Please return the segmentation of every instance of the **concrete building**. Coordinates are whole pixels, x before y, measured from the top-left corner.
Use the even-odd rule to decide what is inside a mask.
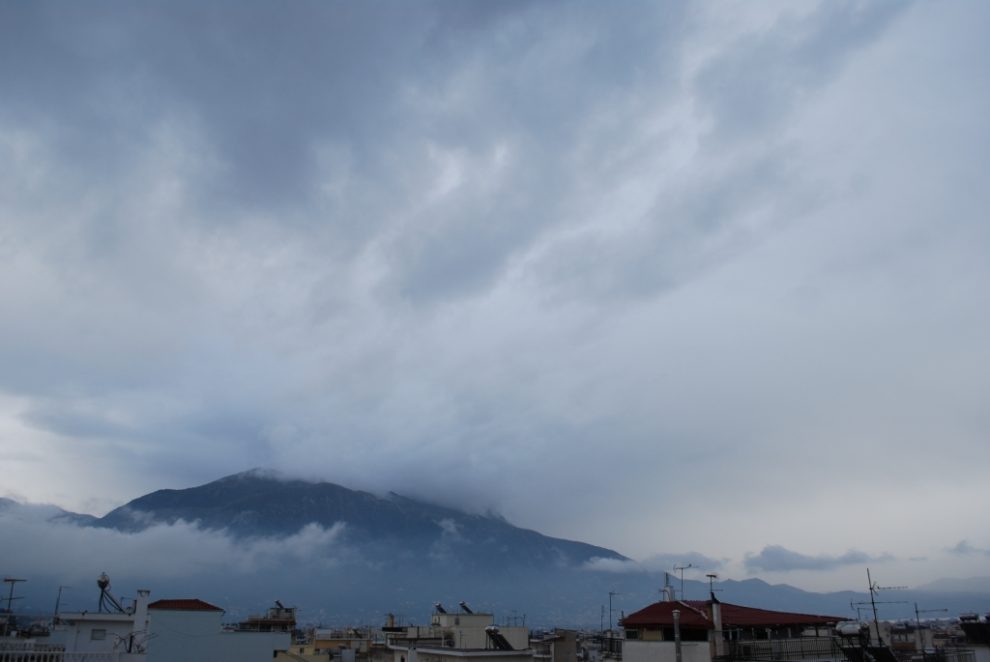
[[[287,650],[291,644],[291,633],[283,630],[267,631],[236,631],[225,630],[222,623],[223,609],[197,599],[173,599],[157,601],[148,605],[150,642],[147,653],[147,662],[174,662],[178,660],[185,662],[268,662],[281,650]]]
[[[150,591],[141,589],[131,607],[119,612],[63,612],[58,615],[58,623],[52,631],[47,643],[70,653],[95,654],[107,654],[109,659],[124,661],[129,660],[144,660],[149,638],[149,625],[148,602]]]
[[[959,626],[964,633],[967,645],[973,652],[973,659],[977,662],[990,662],[990,613],[981,618],[978,614],[965,614],[960,617]]]
[[[449,662],[475,660],[486,662],[532,662],[533,652],[529,645],[529,632],[526,627],[514,626],[499,627],[495,625],[493,613],[474,613],[462,602],[462,611],[450,614],[438,604],[429,626],[383,627],[388,647],[393,653],[393,662]]]
[[[385,648],[385,642],[381,632],[365,628],[316,628],[309,631],[306,643],[293,643],[289,650],[278,655],[275,660],[292,660],[296,662],[326,661],[333,658],[341,662],[368,662],[374,660],[381,662],[392,662],[392,653]]]
[[[539,662],[577,662],[578,657],[577,632],[573,630],[555,629],[552,633],[536,638],[531,638],[530,645],[534,652],[534,661]]]

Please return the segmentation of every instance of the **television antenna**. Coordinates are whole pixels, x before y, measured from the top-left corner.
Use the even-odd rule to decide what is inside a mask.
[[[9,632],[10,623],[13,615],[12,606],[13,601],[17,599],[21,599],[22,596],[13,596],[16,583],[21,583],[28,580],[9,577],[4,577],[3,582],[10,584],[10,588],[7,600],[7,618],[4,624],[4,636],[6,636]]]
[[[713,599],[714,597],[714,592],[713,585],[714,581],[719,576],[715,573],[709,573],[705,575],[709,579],[709,583],[710,593]]]
[[[880,631],[877,609],[877,604],[907,604],[907,601],[880,601],[876,600],[876,594],[884,590],[902,590],[909,587],[903,586],[882,586],[872,580],[869,568],[867,568],[867,572],[870,596],[869,602],[862,602],[850,603],[851,606],[858,605],[870,605],[872,609],[874,625],[879,646],[885,646]]]
[[[612,632],[612,600],[613,596],[622,594],[618,592],[614,591],[609,591],[609,631]]]
[[[680,566],[676,565],[674,567],[675,572],[680,571],[680,598],[681,600],[685,599],[684,590],[684,570],[694,567],[692,562],[685,565]]]
[[[59,622],[58,614],[62,595],[64,589],[71,588],[71,586],[63,585],[59,585],[53,615],[53,625],[57,625]]]
[[[917,629],[923,660],[927,661],[927,657],[926,648],[921,633],[920,613],[925,613],[948,612],[948,608],[934,609],[920,610],[917,603],[915,601],[914,605]]]

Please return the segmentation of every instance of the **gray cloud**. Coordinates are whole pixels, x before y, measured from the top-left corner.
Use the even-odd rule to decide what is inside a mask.
[[[813,96],[820,86],[841,72],[843,63],[860,49],[869,45],[900,15],[909,8],[902,3],[890,2],[864,3],[819,3],[804,15],[786,15],[779,17],[771,28],[745,34],[702,67],[695,82],[698,97],[704,112],[710,113],[713,121],[713,139],[752,139],[762,136],[763,131],[778,128],[801,102],[813,102]]]
[[[768,545],[757,554],[747,554],[744,561],[745,566],[751,571],[785,572],[802,570],[825,571],[848,565],[862,565],[872,562],[893,560],[890,554],[873,555],[857,550],[850,550],[840,555],[807,555],[787,549],[779,545]]]
[[[736,559],[772,538],[791,548],[819,541],[817,523],[879,499],[889,530],[844,520],[839,543],[933,558],[935,551],[905,533],[923,510],[935,524],[932,539],[962,540],[987,490],[978,470],[986,461],[987,315],[978,302],[987,286],[987,117],[985,8],[958,3],[937,11],[921,3],[822,3],[800,7],[565,3],[301,5],[290,10],[268,6],[42,2],[0,7],[0,273],[0,456],[11,464],[11,492],[98,513],[155,488],[189,486],[254,466],[269,466],[379,491],[395,490],[474,510],[496,508],[516,523],[604,545],[640,559],[671,544]],[[925,503],[891,476],[925,467]],[[798,522],[781,535],[768,522]],[[933,515],[951,505],[958,519]]]
[[[645,572],[660,573],[667,572],[674,576],[680,576],[673,568],[684,566],[689,575],[708,570],[715,570],[724,566],[727,561],[709,557],[694,551],[681,554],[673,553],[663,553],[654,555],[640,561],[597,558],[587,562],[586,567],[590,570],[621,573],[628,572]]]
[[[13,571],[29,576],[62,573],[65,580],[80,583],[95,576],[101,568],[111,568],[121,575],[143,581],[155,581],[204,575],[212,571],[232,571],[239,575],[252,575],[273,568],[283,568],[287,561],[330,566],[354,559],[341,540],[344,528],[342,524],[326,529],[312,523],[286,539],[235,540],[222,532],[200,530],[195,523],[180,521],[172,525],[157,525],[138,533],[122,533],[108,529],[84,527],[42,519],[52,513],[50,508],[22,506],[16,510],[0,512],[0,523],[8,533],[0,545],[6,564]]]
[[[965,540],[960,540],[957,544],[947,550],[952,554],[965,556],[970,555],[979,555],[990,556],[990,549],[987,549],[975,547]]]

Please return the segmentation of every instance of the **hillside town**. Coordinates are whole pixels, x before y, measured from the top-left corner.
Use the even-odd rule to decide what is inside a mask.
[[[494,614],[475,610],[462,600],[454,609],[436,602],[429,623],[403,623],[393,614],[385,614],[381,625],[331,628],[297,622],[297,609],[276,600],[266,612],[228,623],[223,607],[195,597],[152,598],[151,591],[141,588],[131,601],[118,600],[112,592],[108,575],[99,575],[96,611],[63,612],[57,607],[49,620],[27,619],[10,608],[17,579],[5,578],[11,589],[6,609],[0,611],[0,662],[248,662],[274,660],[301,662],[982,662],[990,662],[990,614],[962,614],[952,618],[922,619],[919,609],[913,622],[877,619],[852,620],[842,616],[785,612],[721,602],[711,590],[708,600],[688,600],[669,584],[663,587],[661,599],[596,630],[563,628],[530,629],[517,618],[498,624]]]

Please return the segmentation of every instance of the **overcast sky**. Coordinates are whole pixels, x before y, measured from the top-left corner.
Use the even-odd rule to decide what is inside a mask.
[[[990,575],[990,221],[990,3],[792,2],[779,3],[571,2],[3,2],[0,15],[0,495],[98,514],[156,488],[193,486],[252,466],[503,513],[512,523],[606,546],[659,568],[694,558],[737,580],[753,575],[815,589],[864,588],[867,565],[887,584],[917,584],[943,576]]]

